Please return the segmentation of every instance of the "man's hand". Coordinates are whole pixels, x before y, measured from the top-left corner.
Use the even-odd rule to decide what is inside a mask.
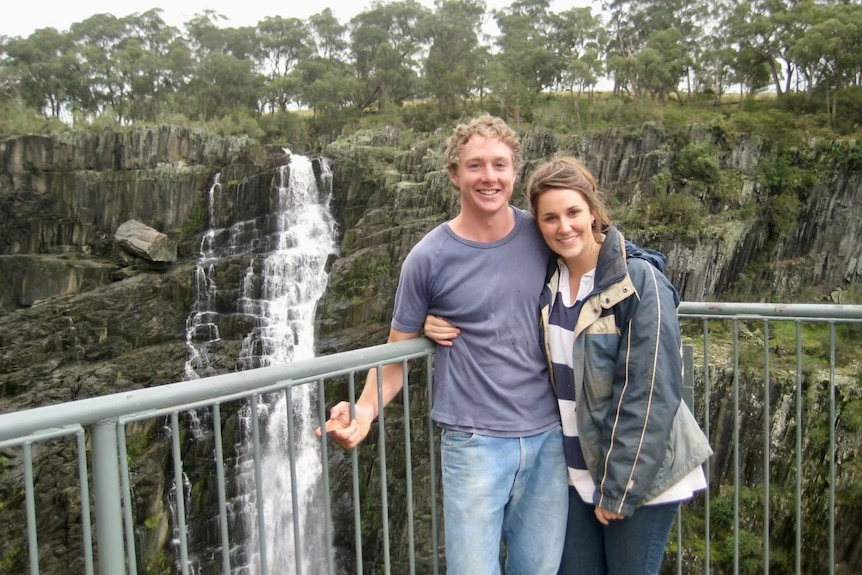
[[[424,335],[435,342],[440,345],[449,347],[453,345],[452,340],[458,337],[460,333],[460,329],[441,317],[432,315],[427,315],[423,328]]]
[[[357,403],[355,407],[355,417],[352,421],[349,416],[350,412],[350,406],[348,402],[340,402],[331,409],[329,418],[325,424],[325,431],[334,441],[344,448],[350,449],[362,442],[369,432],[374,416],[371,409]],[[319,438],[322,434],[322,430],[319,426],[315,432]]]
[[[373,368],[368,371],[366,382],[361,395],[355,404],[354,419],[350,419],[350,404],[342,401],[331,409],[329,419],[323,427],[328,435],[341,446],[349,449],[355,447],[368,435],[371,424],[378,415],[378,404],[387,405],[403,387],[402,365],[397,362],[381,366],[382,372],[378,381],[378,368]],[[418,337],[418,332],[403,332],[391,327],[387,342],[392,343]],[[378,392],[378,385],[381,385],[382,399],[379,403]],[[316,429],[318,437],[322,435],[321,427]]]

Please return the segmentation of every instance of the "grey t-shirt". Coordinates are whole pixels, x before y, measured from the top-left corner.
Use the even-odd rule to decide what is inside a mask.
[[[410,252],[402,266],[391,326],[406,333],[420,331],[428,313],[442,316],[460,328],[461,332],[452,347],[438,346],[435,367],[432,417],[440,426],[501,437],[527,436],[544,431],[559,423],[559,413],[540,342],[539,297],[542,289],[549,252],[529,214],[514,207],[515,226],[512,232],[499,241],[488,243],[473,242],[457,236],[447,223],[432,229]]]

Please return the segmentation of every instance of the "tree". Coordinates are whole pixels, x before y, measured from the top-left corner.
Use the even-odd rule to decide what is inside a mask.
[[[553,22],[549,8],[549,0],[516,0],[506,9],[494,12],[500,32],[497,43],[501,51],[500,55],[505,67],[530,90],[536,94],[547,88],[552,88],[560,75],[560,71],[563,67],[563,59],[559,54],[552,35],[553,31]]]
[[[345,37],[348,28],[342,24],[334,17],[330,8],[326,8],[321,12],[310,17],[308,22],[315,44],[318,55],[328,62],[343,61],[343,56],[348,46]]]
[[[558,52],[564,63],[564,67],[558,80],[561,87],[579,95],[585,90],[594,87],[603,71],[600,57],[606,40],[600,17],[593,16],[591,8],[583,8],[573,8],[551,16],[552,28],[552,41],[558,48]]]
[[[242,110],[257,112],[259,97],[264,82],[263,77],[255,72],[251,60],[243,60],[227,54],[209,53],[197,67],[190,88],[198,104],[197,110],[200,120],[207,120],[220,117]]]
[[[171,64],[178,61],[176,51],[186,51],[185,44],[180,37],[179,30],[166,24],[161,17],[161,10],[153,9],[141,14],[133,14],[124,19],[129,34],[119,44],[115,54],[124,84],[128,86],[130,96],[130,105],[128,111],[128,120],[146,120],[154,122],[158,119],[159,111],[167,102],[170,94],[173,90]]]
[[[46,116],[60,117],[64,108],[75,96],[78,83],[73,78],[78,66],[73,44],[69,36],[59,32],[53,28],[43,28],[37,30],[28,37],[8,39],[2,47],[5,54],[3,65],[9,72],[9,78],[3,83],[8,86],[7,90],[18,95],[26,105]]]
[[[200,61],[211,52],[225,52],[227,47],[223,30],[218,26],[218,22],[226,20],[225,16],[213,10],[207,9],[197,14],[184,24],[190,49],[194,59]]]
[[[807,26],[789,52],[804,72],[812,88],[819,88],[825,96],[827,113],[834,124],[837,119],[838,95],[842,88],[857,82],[862,64],[862,6],[851,4],[816,4],[812,2],[803,2],[792,11]]]
[[[479,39],[477,31],[481,26],[486,10],[483,0],[436,0],[436,11],[419,22],[418,29],[423,41],[430,45],[424,68],[424,76],[428,93],[435,98],[441,116],[446,118],[455,116],[461,100],[468,97],[476,86],[477,69],[482,60],[479,50]]]
[[[353,69],[343,58],[348,45],[345,39],[347,27],[341,24],[333,15],[331,9],[327,8],[321,12],[310,17],[308,23],[316,53],[299,61],[293,73],[297,94],[297,103],[312,108],[315,120],[322,114],[334,114],[346,106],[357,105],[362,89]]]
[[[691,58],[684,59],[679,57],[676,46],[680,46],[688,54],[696,54],[703,37],[703,23],[709,19],[708,0],[610,0],[603,6],[609,18],[608,71],[614,75],[615,90],[628,89],[636,95],[653,94],[656,90],[643,86],[644,81],[654,84],[636,71],[645,67],[654,67],[661,61],[662,73],[681,74],[674,81],[678,83],[687,76],[689,67],[693,62]],[[671,60],[660,53],[663,47],[672,47],[675,53]],[[658,50],[659,54],[638,54],[648,48],[652,51]],[[640,87],[631,83],[640,82]]]
[[[428,10],[414,0],[405,0],[388,4],[373,3],[371,10],[356,15],[350,23],[351,48],[357,75],[366,92],[359,108],[366,109],[376,102],[378,109],[382,111],[393,101],[403,101],[416,96],[419,66],[415,59],[423,47],[416,31],[417,22],[428,15]]]
[[[129,87],[124,76],[117,53],[128,34],[127,22],[110,14],[97,14],[81,22],[75,23],[70,27],[70,34],[75,44],[79,58],[80,83],[73,104],[75,108],[84,113],[98,117],[105,111],[110,110],[121,118],[125,117],[128,104],[128,93]]]
[[[500,97],[509,114],[519,119],[529,116],[539,94],[546,89],[552,89],[557,83],[565,66],[564,60],[558,52],[552,36],[552,21],[549,9],[549,0],[516,0],[506,9],[493,11],[500,33],[496,41],[500,51],[494,57],[494,67],[489,75],[493,92]]]
[[[255,29],[250,27],[232,28],[221,28],[216,24],[226,18],[222,15],[209,9],[198,14],[185,24],[188,36],[193,65],[188,85],[189,92],[186,97],[193,105],[190,115],[207,120],[242,110],[258,113],[264,90],[264,77],[256,71],[253,56],[257,51]]]
[[[314,51],[313,39],[305,23],[296,18],[268,17],[257,24],[256,34],[258,48],[255,52],[255,60],[258,66],[266,75],[267,81],[265,104],[271,110],[286,110],[289,103],[295,100],[295,90],[288,78],[299,62],[309,57]]]
[[[677,93],[681,78],[685,76],[692,63],[681,33],[676,27],[655,32],[648,38],[646,46],[637,56],[638,68],[638,73],[636,81],[639,88],[658,101],[664,101],[670,93]]]
[[[358,100],[363,91],[359,81],[348,64],[337,60],[330,61],[320,57],[315,57],[299,63],[295,71],[296,77],[298,103],[312,109],[316,119],[324,113],[332,114],[345,107],[352,105],[358,106]]]

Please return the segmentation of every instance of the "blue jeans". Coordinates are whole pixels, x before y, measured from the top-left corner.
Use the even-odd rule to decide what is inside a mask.
[[[512,438],[499,438],[444,429],[441,442],[447,575],[497,575],[501,573],[501,544],[505,546],[505,573],[512,575],[556,575],[563,547],[567,510],[565,503],[567,490],[566,467],[560,426],[530,437]]]
[[[611,521],[608,526],[603,526],[594,515],[594,505],[585,503],[574,488],[569,488],[569,510],[566,539],[559,575],[658,575],[670,530],[679,508],[678,502],[638,507],[632,515],[621,520]]]

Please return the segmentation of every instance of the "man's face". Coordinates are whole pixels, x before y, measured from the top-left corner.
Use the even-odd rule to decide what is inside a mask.
[[[462,211],[470,211],[476,214],[491,214],[507,208],[513,193],[515,178],[515,172],[512,149],[499,140],[474,134],[468,141],[461,152],[458,167],[455,173],[450,173],[451,182],[460,190]]]

